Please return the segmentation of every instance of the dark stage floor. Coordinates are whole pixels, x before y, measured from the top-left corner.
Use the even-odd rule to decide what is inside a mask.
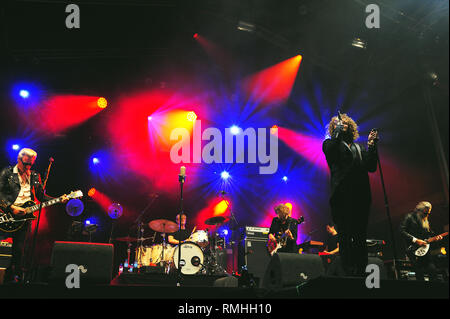
[[[108,285],[80,285],[80,288],[69,289],[62,285],[39,283],[23,285],[17,285],[7,284],[0,286],[0,298],[49,298],[53,298],[136,299],[170,299],[177,300],[200,299],[216,300],[223,302],[230,300],[309,299],[341,299],[346,298],[369,299],[373,298],[380,299],[407,299],[416,298],[449,299],[449,283],[409,281],[381,280],[379,288],[366,289],[364,278],[319,277],[308,281],[301,285],[274,290],[260,288],[232,287],[222,283],[223,286],[208,286],[208,282],[204,280],[201,282],[187,281],[181,286],[176,286],[175,280],[164,283],[160,281],[138,283],[127,279],[128,283],[118,282]]]

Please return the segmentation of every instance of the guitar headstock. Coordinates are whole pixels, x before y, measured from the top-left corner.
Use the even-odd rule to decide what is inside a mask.
[[[73,191],[68,195],[66,196],[70,199],[82,198],[83,196],[83,195],[82,191],[78,190],[77,191]]]

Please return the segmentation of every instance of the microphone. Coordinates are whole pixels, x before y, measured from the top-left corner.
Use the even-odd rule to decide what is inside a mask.
[[[342,122],[341,114],[339,110],[338,111],[338,118],[339,122]],[[339,136],[340,132],[341,131],[337,131],[335,135],[336,140]]]
[[[186,175],[186,168],[185,166],[181,166],[180,168],[179,181],[182,183],[184,183]]]

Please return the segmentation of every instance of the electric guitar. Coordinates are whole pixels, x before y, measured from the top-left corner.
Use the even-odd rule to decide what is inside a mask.
[[[39,210],[39,205],[32,201],[29,201],[21,205],[15,205],[19,207],[25,208],[25,214],[20,216],[16,215],[11,212],[6,212],[0,208],[0,231],[7,232],[14,232],[20,229],[24,225],[27,220],[33,220],[37,218],[33,213]],[[62,196],[42,203],[42,208],[44,208],[61,202],[64,195]],[[79,198],[83,197],[83,192],[79,191],[74,191],[66,196],[70,199]]]
[[[421,246],[415,243],[409,246],[407,250],[412,256],[412,254],[418,257],[422,257],[426,255],[428,252],[430,247],[430,243],[433,242],[440,240],[449,234],[449,232],[445,232],[437,236],[424,240],[428,243],[425,246]],[[443,237],[439,239],[438,240],[439,236]]]
[[[270,255],[272,256],[281,248],[285,247],[287,243],[288,237],[288,236],[285,231],[284,233],[277,237],[275,242],[271,240],[268,241],[267,245],[267,249]],[[293,221],[296,221],[298,225],[304,222],[304,218],[302,215],[298,220],[293,219],[289,220],[287,229],[291,228],[290,227],[290,223]]]

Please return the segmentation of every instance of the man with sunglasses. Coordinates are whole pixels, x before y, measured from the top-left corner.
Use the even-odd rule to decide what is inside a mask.
[[[16,165],[4,168],[0,173],[0,205],[3,210],[18,216],[25,215],[25,209],[19,206],[27,202],[38,200],[44,202],[53,198],[45,194],[40,175],[31,169],[36,160],[37,154],[33,149],[25,148],[19,151]],[[5,281],[19,282],[22,278],[23,272],[23,262],[24,248],[27,235],[31,227],[31,222],[27,221],[25,226],[14,232],[10,233],[5,233],[0,231],[0,238],[6,238],[10,237],[13,239],[11,264],[5,275]],[[66,195],[62,200],[62,203],[66,203],[68,199]]]

